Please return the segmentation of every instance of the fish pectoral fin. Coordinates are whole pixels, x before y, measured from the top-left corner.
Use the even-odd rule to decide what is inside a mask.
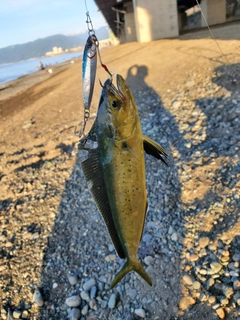
[[[98,149],[88,149],[88,157],[81,163],[84,175],[91,193],[102,216],[106,225],[110,236],[117,252],[120,258],[125,258],[126,256],[124,250],[122,246],[114,223],[111,210],[107,193],[106,186],[103,175],[99,157]]]
[[[136,259],[133,260],[129,258],[127,258],[127,260],[121,269],[116,275],[110,286],[110,289],[112,289],[121,281],[123,277],[129,273],[130,271],[134,271],[138,273],[151,287],[152,285],[152,281],[150,277],[138,260]]]
[[[146,153],[151,155],[158,159],[159,159],[168,166],[167,159],[168,159],[168,155],[164,148],[148,137],[144,136],[143,137],[143,143],[144,149]]]

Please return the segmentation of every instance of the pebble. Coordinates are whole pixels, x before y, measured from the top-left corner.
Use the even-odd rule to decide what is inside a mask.
[[[22,313],[21,317],[24,319],[27,319],[29,315],[29,314],[27,310],[24,310]]]
[[[141,318],[145,318],[146,316],[145,310],[141,308],[137,308],[139,309],[135,309],[134,312],[135,314]]]
[[[88,313],[88,309],[89,309],[88,305],[85,305],[82,309],[81,313],[83,314],[81,315],[86,315]]]
[[[179,308],[184,311],[185,310],[186,310],[192,305],[196,303],[194,302],[196,302],[194,298],[190,297],[184,297],[180,300],[179,304]]]
[[[115,254],[111,254],[105,257],[105,261],[108,262],[115,261],[116,259],[116,255]]]
[[[213,278],[209,278],[207,281],[206,286],[208,291],[210,288],[210,287],[214,285],[215,281]]]
[[[147,256],[144,258],[144,262],[146,265],[150,265],[154,260],[155,259],[151,256]]]
[[[199,258],[200,257],[196,254],[191,254],[190,257],[190,261],[193,262],[197,261]]]
[[[219,318],[221,319],[225,319],[225,312],[223,308],[220,308],[216,310],[216,312]]]
[[[97,306],[96,301],[97,300],[93,299],[91,301],[90,299],[89,306],[90,308],[96,310],[97,310]]]
[[[56,289],[58,286],[58,284],[54,282],[52,287],[54,288],[52,289]]]
[[[175,242],[179,241],[178,240],[178,236],[176,232],[174,232],[171,236],[171,240]]]
[[[109,252],[113,252],[115,249],[113,244],[109,244],[108,247]]]
[[[224,285],[222,289],[222,291],[226,298],[231,298],[231,297],[234,293],[233,288],[229,286]]]
[[[33,301],[35,302],[37,306],[42,307],[44,305],[44,301],[42,296],[39,290],[37,289],[34,293],[33,297]]]
[[[116,305],[117,300],[117,296],[114,292],[113,295],[112,293],[108,302],[108,306],[110,309],[114,309]]]
[[[90,279],[83,284],[83,288],[85,291],[89,291],[92,287],[96,285],[96,283],[95,279],[91,278],[93,279]]]
[[[199,246],[202,248],[204,248],[208,246],[210,239],[207,237],[203,237],[199,239]]]
[[[90,293],[90,299],[92,299],[96,297],[97,293],[97,288],[98,287],[94,286],[92,288],[91,286]]]
[[[183,278],[183,282],[188,285],[192,285],[193,283],[193,282],[192,278],[188,275],[184,275]]]
[[[79,320],[81,316],[81,313],[79,309],[77,308],[73,308],[73,310],[72,308],[69,316],[70,320]]]
[[[208,299],[208,300],[210,304],[214,304],[216,301],[216,297],[214,296],[210,296]]]
[[[84,291],[83,290],[80,294],[81,298],[86,301],[90,301],[90,297],[88,292]]]
[[[223,267],[220,263],[216,262],[212,262],[210,265],[211,269],[213,274],[218,273],[222,268]]]
[[[19,319],[21,315],[22,312],[19,310],[14,310],[13,313],[13,318],[15,319]]]
[[[176,101],[173,101],[172,106],[174,109],[177,109],[181,106],[182,102],[178,100],[174,100]]]
[[[72,286],[76,285],[78,281],[78,277],[75,275],[70,274],[69,276],[68,274],[68,280],[69,282]]]
[[[66,302],[67,306],[72,307],[76,307],[80,306],[81,302],[81,300],[80,296],[76,295],[74,295],[72,296],[68,298],[67,298],[65,302]]]
[[[238,279],[234,281],[233,284],[233,288],[236,290],[240,290],[240,279],[239,281]]]
[[[234,254],[232,258],[234,260],[232,261],[239,262],[240,260],[240,253],[235,253],[237,254]]]
[[[220,301],[222,306],[227,306],[229,303],[229,299],[225,298],[222,298]]]
[[[193,283],[193,287],[195,290],[199,290],[201,287],[201,283],[197,281],[194,281]]]

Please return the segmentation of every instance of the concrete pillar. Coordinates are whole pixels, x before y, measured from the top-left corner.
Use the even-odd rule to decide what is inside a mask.
[[[202,10],[205,17],[206,18],[209,25],[213,25],[222,23],[226,22],[226,0],[202,0],[201,5]],[[201,25],[202,27],[206,27],[207,26],[203,17],[201,15]]]
[[[126,42],[130,42],[137,41],[136,31],[135,24],[134,13],[132,12],[130,13],[126,13],[124,16],[125,26],[125,30]]]
[[[146,42],[159,39],[175,37],[179,35],[178,23],[177,2],[176,0],[133,0],[135,20],[136,27],[137,41],[140,42]]]

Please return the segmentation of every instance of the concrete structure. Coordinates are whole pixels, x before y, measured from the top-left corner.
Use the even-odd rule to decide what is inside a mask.
[[[177,37],[180,31],[188,29],[189,27],[205,27],[206,24],[202,16],[200,18],[201,13],[194,9],[195,10],[190,16],[186,14],[187,10],[196,6],[196,0],[95,0],[96,3],[106,19],[114,34],[119,38],[120,42],[127,42],[131,41],[146,42],[159,39]],[[226,12],[227,0],[199,0],[203,12],[209,25],[213,25],[226,22]]]
[[[206,18],[209,25],[214,25],[226,22],[226,0],[203,0],[201,4],[201,7],[205,17]],[[202,27],[206,27],[207,25],[202,15],[201,17],[201,25]]]
[[[134,0],[133,3],[134,9],[137,39],[138,42],[146,42],[163,38],[168,38],[175,37],[179,35],[178,21],[177,4],[176,0],[138,0]]]

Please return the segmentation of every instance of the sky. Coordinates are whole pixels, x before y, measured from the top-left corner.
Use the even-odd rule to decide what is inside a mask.
[[[71,35],[84,32],[87,30],[85,0],[6,0],[2,0],[0,7],[0,48],[6,47],[12,45],[24,43],[52,35],[59,34]],[[86,0],[88,9],[93,25],[94,29],[96,29],[107,24],[101,12],[97,12],[98,8],[93,0]]]

